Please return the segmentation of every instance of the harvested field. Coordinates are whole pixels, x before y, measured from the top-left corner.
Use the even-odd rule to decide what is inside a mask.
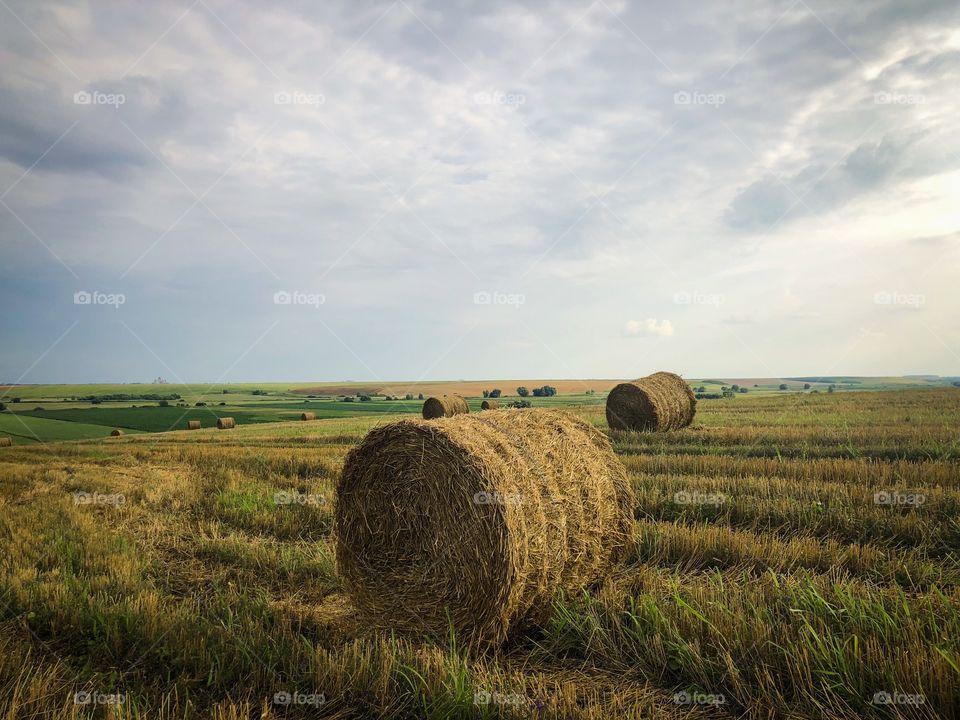
[[[360,619],[336,568],[333,532],[336,488],[346,456],[382,416],[238,426],[231,433],[183,432],[6,448],[0,466],[0,709],[5,717],[91,717],[89,708],[72,704],[74,691],[125,692],[126,708],[153,718],[476,717],[476,693],[516,703],[485,706],[505,717],[723,719],[818,718],[823,720],[956,717],[960,711],[960,446],[960,393],[950,389],[778,397],[700,403],[695,426],[670,433],[611,433],[634,492],[637,523],[625,562],[591,592],[554,599],[548,619],[522,623],[502,647],[484,653],[405,635],[391,639]],[[325,695],[322,707],[277,705],[278,692]],[[124,504],[74,503],[74,492],[125,496]],[[923,698],[923,704],[877,705],[877,692]],[[603,407],[584,407],[577,413],[598,428],[605,428]],[[711,698],[711,705],[677,704],[676,693]],[[396,497],[412,506],[422,501],[413,487]]]

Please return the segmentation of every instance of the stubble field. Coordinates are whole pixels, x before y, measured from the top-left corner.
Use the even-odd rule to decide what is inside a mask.
[[[578,597],[557,598],[550,621],[516,636],[496,653],[469,654],[449,639],[375,634],[355,615],[336,575],[330,536],[333,489],[347,451],[384,415],[133,436],[0,448],[0,717],[272,718],[276,717],[809,718],[889,717],[948,718],[960,715],[960,389],[775,396],[701,403],[693,427],[665,434],[611,434],[636,490],[634,546],[627,563],[603,584]],[[602,405],[572,407],[573,411],[605,429]]]

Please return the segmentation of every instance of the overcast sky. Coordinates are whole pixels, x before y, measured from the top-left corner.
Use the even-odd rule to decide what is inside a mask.
[[[665,368],[691,377],[925,373],[960,374],[960,11],[956,2],[808,0],[728,3],[576,2],[258,2],[66,3],[2,0],[0,9],[0,382],[236,381],[634,377]]]

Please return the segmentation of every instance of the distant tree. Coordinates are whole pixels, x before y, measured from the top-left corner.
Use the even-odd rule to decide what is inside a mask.
[[[758,384],[754,384],[753,387],[759,387],[759,385]]]
[[[93,399],[92,401],[91,399],[91,404],[95,405],[99,405],[103,402],[99,399]],[[19,399],[14,399],[14,402],[19,402]]]
[[[740,388],[739,384],[733,384],[732,383],[731,388],[734,392],[738,392]]]
[[[0,402],[0,412],[2,412],[6,410],[6,406],[4,403]]]
[[[530,401],[526,400],[517,400],[507,404],[507,407],[518,408],[530,408],[532,405]]]
[[[744,387],[740,387],[739,392],[742,394],[748,393],[748,388]]]
[[[206,402],[200,401],[199,401],[195,403],[196,408],[197,407],[202,407],[206,406]]]
[[[809,383],[804,383],[804,389],[808,390],[811,388],[811,384]]]
[[[159,407],[168,407],[169,405],[169,401],[167,400],[161,400],[157,403]]]
[[[728,390],[727,386],[722,386],[721,389],[722,392],[724,392]]]
[[[485,389],[482,391],[482,395],[484,398],[488,398],[489,396],[489,391]]]
[[[424,398],[423,393],[419,393],[418,395],[418,399],[421,400],[425,399]]]
[[[537,387],[532,390],[532,393],[534,397],[540,397],[544,396],[544,392],[542,387]]]
[[[352,396],[344,396],[342,400],[344,402],[352,402],[354,401],[354,397]]]
[[[218,405],[220,406],[224,406],[227,404],[224,402],[219,402]]]
[[[833,384],[830,384],[828,387],[828,393],[834,393],[835,391],[835,387],[837,387]]]
[[[229,394],[229,390],[227,389],[223,389],[222,392],[222,394]]]
[[[371,395],[361,394],[359,397],[360,401],[365,402],[371,401]]]
[[[696,387],[696,392],[703,393],[707,392],[706,391],[706,387],[703,385],[702,385],[697,388]]]
[[[12,402],[15,403],[19,403],[21,402],[21,398],[17,397],[13,398],[12,397]]]
[[[489,397],[492,398],[500,398],[502,393],[500,389],[494,389],[490,391]]]
[[[779,386],[779,390],[786,390],[788,389],[788,385],[785,383],[781,383]]]
[[[251,394],[255,396],[262,396],[270,394],[268,392],[261,389],[255,389]]]
[[[723,398],[735,397],[736,393],[731,389],[723,389],[722,394]]]
[[[960,381],[953,381],[952,384],[955,388],[956,387],[960,388]]]
[[[529,392],[529,391],[526,387],[522,386],[521,386],[517,388],[517,392],[518,396],[523,397],[524,397],[528,396]]]
[[[414,399],[414,395],[412,393],[408,393],[405,395],[405,399],[408,400],[412,400]]]

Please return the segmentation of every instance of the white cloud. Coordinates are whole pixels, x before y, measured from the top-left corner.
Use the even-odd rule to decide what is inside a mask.
[[[643,321],[631,320],[627,321],[624,327],[624,334],[628,336],[661,336],[665,337],[674,335],[673,326],[670,320],[658,320],[650,318]]]

